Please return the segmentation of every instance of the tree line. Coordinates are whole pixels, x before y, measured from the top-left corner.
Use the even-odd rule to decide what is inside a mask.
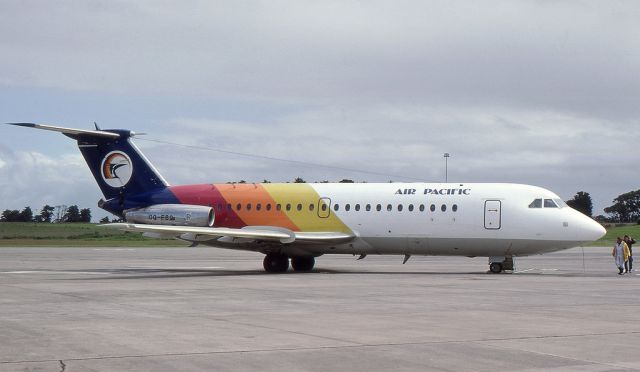
[[[80,209],[77,205],[65,206],[67,205],[53,206],[48,205],[43,206],[39,214],[34,214],[31,208],[28,206],[21,210],[11,210],[7,209],[3,211],[0,217],[0,222],[25,222],[48,223],[56,222],[57,223],[91,222],[91,210],[88,208]]]
[[[572,199],[566,201],[567,205],[600,222],[611,222],[630,223],[634,222],[640,224],[640,190],[636,190],[621,194],[613,200],[613,205],[604,208],[605,215],[601,215],[593,216],[593,206],[591,197],[589,193],[584,191],[577,192]]]

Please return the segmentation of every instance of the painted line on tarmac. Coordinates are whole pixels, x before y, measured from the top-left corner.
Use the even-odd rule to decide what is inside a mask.
[[[112,273],[108,272],[85,271],[61,271],[39,270],[34,271],[6,271],[0,272],[0,274],[67,274],[98,275],[108,275]]]
[[[121,274],[121,269],[111,269],[113,270],[101,271],[75,271],[53,270],[26,270],[4,271],[0,271],[0,274],[66,274],[89,275],[106,275]],[[197,271],[217,269],[224,269],[224,267],[215,266],[211,267],[172,267],[168,268],[148,267],[138,267],[123,269],[126,270],[151,270],[159,272],[184,271]]]
[[[94,248],[91,250],[96,251],[135,251],[135,249],[131,248]]]
[[[519,273],[532,272],[538,271],[542,273],[549,272],[555,272],[560,270],[556,268],[538,268],[532,267],[534,268],[520,269],[516,270],[515,273]]]
[[[143,266],[135,266],[133,267],[129,267],[126,269],[131,270],[135,269],[148,270],[156,270],[160,271],[167,270],[165,271],[178,270],[194,270],[192,271],[211,269],[224,269],[224,267],[217,266],[203,267],[163,267],[151,266],[147,267]]]

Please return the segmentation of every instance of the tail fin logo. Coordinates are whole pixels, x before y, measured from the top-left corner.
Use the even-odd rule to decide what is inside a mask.
[[[131,159],[124,153],[120,151],[115,151],[108,153],[102,161],[101,170],[102,177],[109,187],[118,188],[125,186],[131,180],[133,169]]]

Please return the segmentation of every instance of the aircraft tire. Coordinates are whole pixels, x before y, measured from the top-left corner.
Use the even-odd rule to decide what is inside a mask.
[[[497,274],[501,272],[502,272],[503,268],[502,264],[498,262],[495,262],[491,263],[489,268],[491,272]]]
[[[312,270],[314,266],[315,262],[315,261],[314,257],[293,257],[291,260],[291,264],[294,271],[303,272],[307,272]]]
[[[270,253],[265,256],[263,263],[264,270],[270,273],[283,273],[287,271],[289,267],[289,258],[285,255],[274,253]]]

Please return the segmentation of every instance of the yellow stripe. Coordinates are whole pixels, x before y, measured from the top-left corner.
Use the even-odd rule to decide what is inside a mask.
[[[276,202],[282,205],[282,210],[297,227],[302,231],[312,232],[325,231],[351,233],[350,229],[331,211],[330,216],[326,218],[320,218],[318,212],[320,195],[308,184],[299,183],[301,184],[261,184]],[[286,211],[286,204],[291,204],[291,210]],[[301,211],[298,211],[298,204],[302,205]],[[312,212],[309,207],[312,204],[314,207]]]

